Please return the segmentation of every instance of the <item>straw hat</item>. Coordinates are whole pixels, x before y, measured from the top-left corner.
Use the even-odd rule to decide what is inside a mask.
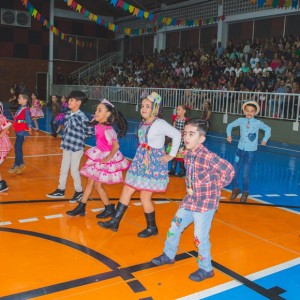
[[[256,101],[249,101],[245,102],[242,106],[243,113],[244,111],[246,106],[248,105],[252,105],[256,107],[256,110],[255,115],[256,115],[258,114],[260,110],[260,106],[259,105]]]

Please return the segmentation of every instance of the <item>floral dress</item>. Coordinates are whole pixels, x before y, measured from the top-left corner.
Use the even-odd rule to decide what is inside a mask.
[[[163,165],[158,159],[166,154],[164,148],[158,149],[151,148],[148,144],[147,136],[152,124],[146,124],[142,122],[138,131],[139,146],[125,178],[125,184],[135,189],[139,190],[155,192],[165,192],[169,181],[168,174],[167,164]]]
[[[0,137],[0,165],[4,160],[6,156],[7,156],[10,151],[12,147],[12,145],[8,135],[8,133],[7,133]],[[1,132],[5,129],[11,126],[11,122],[8,121],[4,116],[0,114],[0,132]]]
[[[129,165],[129,161],[125,159],[122,153],[118,150],[110,160],[106,163],[102,163],[102,159],[108,156],[112,148],[112,142],[117,140],[117,135],[115,131],[112,126],[98,124],[95,126],[96,140],[96,147],[91,148],[86,151],[85,154],[88,158],[85,164],[80,171],[80,174],[86,177],[91,178],[98,182],[109,184],[114,184],[118,183],[123,182],[123,178],[122,171],[128,169]]]

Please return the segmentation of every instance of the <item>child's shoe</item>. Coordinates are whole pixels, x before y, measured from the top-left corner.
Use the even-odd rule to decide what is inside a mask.
[[[152,263],[158,266],[160,266],[166,264],[173,264],[175,261],[175,259],[170,259],[164,252],[163,254],[153,259],[152,258]]]
[[[65,196],[65,191],[63,190],[57,189],[52,193],[50,193],[46,195],[47,197],[52,198],[64,198]]]
[[[232,190],[232,193],[230,197],[230,200],[235,200],[240,193],[240,189],[238,188],[236,188]]]
[[[243,192],[241,197],[240,200],[241,203],[246,203],[247,199],[247,198],[249,194],[248,192]]]
[[[13,174],[15,174],[18,168],[18,166],[13,165],[8,171],[8,173]]]
[[[194,281],[199,282],[209,278],[211,278],[215,275],[214,274],[213,270],[209,272],[206,271],[202,269],[198,269],[198,270],[194,272],[189,275],[189,279],[193,280]]]
[[[0,183],[0,193],[8,190],[8,187],[5,181],[3,180],[1,180]]]
[[[76,192],[75,190],[75,193],[72,199],[69,200],[70,203],[73,203],[80,202],[81,198],[82,200],[83,195],[83,191],[81,192]]]
[[[105,205],[104,209],[105,210],[100,213],[96,215],[96,218],[102,219],[103,218],[113,217],[113,216],[115,213],[115,208],[114,204],[108,204],[110,205]]]
[[[67,211],[66,213],[71,216],[74,216],[78,215],[83,216],[87,213],[85,212],[86,204],[86,203],[79,202],[79,203],[76,208],[70,211]]]
[[[18,166],[16,172],[14,172],[18,175],[22,173],[22,172],[25,168],[26,167],[25,164],[21,164],[23,165]]]

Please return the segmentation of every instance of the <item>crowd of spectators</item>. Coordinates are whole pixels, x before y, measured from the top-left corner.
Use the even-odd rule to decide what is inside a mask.
[[[222,90],[237,91],[247,91],[281,93],[299,93],[300,73],[300,36],[296,37],[290,35],[283,38],[255,39],[251,44],[248,40],[243,43],[228,41],[227,46],[223,47],[221,43],[213,43],[214,48],[206,49],[189,48],[183,49],[169,49],[158,51],[147,57],[141,54],[130,54],[124,63],[116,64],[99,74],[95,74],[86,79],[84,84],[98,86],[139,87],[173,88],[180,89]],[[274,105],[271,114],[275,117],[284,109]],[[268,103],[269,108],[273,103]]]

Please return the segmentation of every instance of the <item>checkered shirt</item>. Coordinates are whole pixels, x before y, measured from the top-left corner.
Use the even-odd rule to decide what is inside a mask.
[[[189,151],[185,157],[185,166],[187,171],[186,178],[186,185],[189,186],[189,178],[191,178],[193,193],[193,195],[187,194],[181,203],[180,207],[190,211],[205,212],[213,209],[217,209],[221,192],[221,188],[229,184],[233,178],[234,174],[233,166],[230,163],[216,155],[215,153],[211,152],[201,144],[194,152]]]
[[[85,143],[85,139],[89,136],[93,134],[93,126],[89,126],[88,122],[90,122],[83,112],[80,110],[73,114],[72,115],[70,111],[66,113],[65,118],[64,128],[64,132],[62,137],[61,148],[68,151],[76,152],[84,149]]]

